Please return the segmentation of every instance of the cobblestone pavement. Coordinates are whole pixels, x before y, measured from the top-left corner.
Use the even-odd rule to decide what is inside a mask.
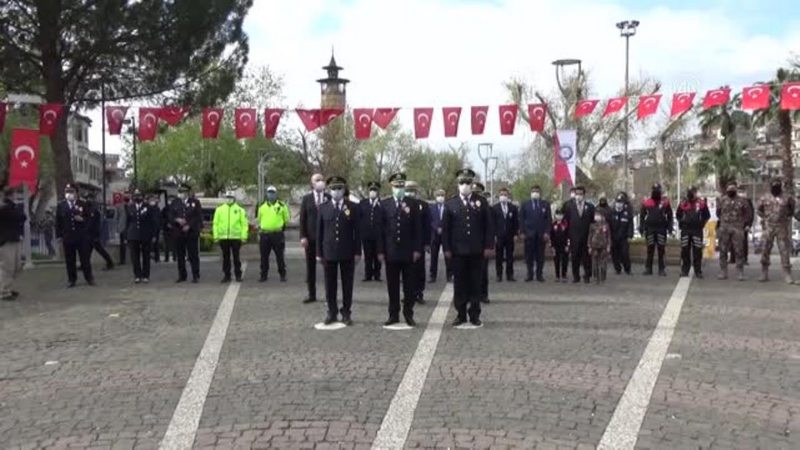
[[[152,284],[132,286],[129,266],[97,274],[99,286],[64,289],[63,268],[53,267],[23,272],[19,285],[24,297],[0,307],[0,448],[157,448],[169,424],[227,287],[219,284],[219,262],[205,262],[201,284],[174,285],[174,265],[155,265]],[[491,304],[484,307],[484,328],[475,331],[457,330],[445,324],[405,441],[406,448],[593,448],[598,444],[678,281],[675,267],[667,278],[611,276],[606,285],[491,282]],[[240,290],[194,441],[194,448],[370,448],[445,286],[443,281],[428,287],[426,305],[417,306],[417,329],[389,332],[380,328],[387,315],[384,283],[360,283],[363,267],[357,267],[353,327],[338,331],[315,331],[313,325],[324,318],[324,302],[304,306],[303,263],[293,256],[289,261],[289,282],[256,282],[258,261],[251,261]],[[800,286],[715,281],[716,270],[709,266],[706,280],[693,280],[637,439],[636,448],[800,448]]]

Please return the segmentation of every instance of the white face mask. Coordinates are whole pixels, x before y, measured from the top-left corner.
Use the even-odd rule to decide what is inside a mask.
[[[472,191],[472,187],[468,184],[462,184],[458,186],[459,193],[463,196],[470,195]]]
[[[597,222],[602,222],[603,220],[603,216],[599,215],[596,215],[594,219],[596,223]]]
[[[571,199],[575,199],[576,197],[576,195],[573,191],[571,194],[570,192],[570,197]]]
[[[582,195],[575,195],[575,197],[574,197],[577,202],[582,203],[584,199],[584,196]]]
[[[615,203],[615,208],[618,212],[623,210],[625,204],[617,202],[619,203]]]
[[[368,195],[370,199],[376,199],[378,196],[378,192],[373,190],[369,191]]]
[[[320,192],[324,191],[326,186],[325,181],[319,180],[314,183],[314,189],[315,191]]]
[[[411,198],[416,198],[417,194],[415,191],[406,191],[406,195]]]
[[[342,189],[335,189],[331,190],[331,197],[336,201],[338,201],[344,198],[344,190]]]
[[[536,200],[540,199],[541,195],[540,192],[532,192],[531,195],[531,199]]]
[[[504,195],[500,195],[502,196],[499,196],[499,201],[502,203],[507,203],[508,201],[508,197]]]
[[[396,199],[402,199],[405,195],[405,188],[395,187],[392,190],[393,197]]]
[[[437,203],[441,204],[444,203],[445,199],[445,197],[443,196],[437,196],[436,199]]]
[[[557,221],[561,221],[563,219],[563,215],[559,214],[555,215],[555,217]]]
[[[184,201],[188,198],[188,194],[186,193],[179,193],[178,196],[179,199],[183,201]]]
[[[233,198],[226,198],[226,203],[229,204],[233,204],[235,199]]]
[[[76,195],[73,193],[67,193],[66,192],[65,197],[68,201],[75,201]]]

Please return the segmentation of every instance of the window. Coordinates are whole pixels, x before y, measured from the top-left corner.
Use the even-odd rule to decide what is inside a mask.
[[[74,129],[73,134],[75,140],[79,142],[83,142],[83,131],[80,126],[76,126]]]

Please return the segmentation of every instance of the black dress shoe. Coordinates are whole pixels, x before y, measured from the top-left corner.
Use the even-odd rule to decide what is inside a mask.
[[[497,282],[502,282],[502,278],[501,276],[497,276],[496,279]]]
[[[684,278],[682,277],[688,277],[690,273],[681,271],[680,276],[680,277]]]
[[[399,323],[399,319],[395,318],[391,318],[385,322],[384,325],[385,326],[389,326],[394,325]]]
[[[457,318],[452,322],[452,326],[455,327],[462,325],[468,322],[466,321],[468,320],[461,318]]]
[[[377,277],[373,280],[377,282],[381,282],[383,281],[380,277]]]
[[[177,283],[183,283],[183,282],[187,281],[187,279],[182,277],[180,278],[179,278],[174,282]]]
[[[286,282],[287,280],[287,279],[286,275],[281,275],[280,277],[280,281],[282,282]]]
[[[69,283],[68,281],[67,288],[74,288],[76,284],[76,282],[74,281],[70,281]]]
[[[475,320],[471,320],[470,323],[475,326],[482,326],[482,322],[478,319],[473,319]]]
[[[703,276],[702,272],[697,272],[699,273],[695,273],[695,278],[702,279],[705,277]]]
[[[436,277],[430,277],[428,281],[428,283],[432,284],[435,283],[436,283]]]
[[[488,298],[482,298],[480,301],[480,303],[488,304],[491,303],[490,299]]]
[[[231,278],[226,276],[225,278],[224,276],[220,282],[221,283],[229,283],[231,282]]]
[[[507,277],[507,281],[510,282],[515,282],[517,281],[515,277],[511,276],[509,277]]]
[[[405,318],[406,323],[408,326],[415,327],[416,325],[416,323],[414,319],[412,318],[407,318],[409,317]]]
[[[591,283],[591,278],[589,277],[585,277],[584,279],[584,283],[589,284]]]
[[[335,317],[330,317],[329,315],[324,321],[324,325],[330,325],[335,322],[337,321]]]
[[[349,316],[347,317],[343,317],[342,322],[344,324],[347,326],[352,326],[353,322],[351,318]]]
[[[199,277],[193,277],[192,279],[192,283],[197,284],[199,281]]]
[[[573,278],[573,283],[580,283],[580,279],[578,278]]]
[[[426,304],[426,300],[425,302],[424,298],[421,297],[416,300],[416,303],[422,305]]]
[[[525,282],[529,282],[533,281],[533,276],[531,275],[527,276],[526,277],[524,280]]]
[[[311,298],[309,297],[305,299],[304,298],[303,303],[306,304],[313,303],[317,301],[317,299],[315,298]]]
[[[662,269],[663,270],[659,270],[658,275],[663,277],[667,276],[667,275],[666,271]]]
[[[545,282],[545,280],[543,276],[537,276],[537,281],[540,282]]]
[[[366,277],[361,280],[363,282],[367,282],[371,281],[371,278]]]
[[[237,277],[235,278],[236,282],[242,282],[243,280],[243,278],[240,274],[239,276],[235,276]]]
[[[266,282],[267,280],[267,276],[262,276],[259,278],[259,282]]]
[[[91,286],[95,286],[96,285],[93,279],[92,280],[88,280],[86,281],[87,285]]]
[[[642,275],[649,276],[653,275],[653,273],[652,269],[645,269],[642,274]]]

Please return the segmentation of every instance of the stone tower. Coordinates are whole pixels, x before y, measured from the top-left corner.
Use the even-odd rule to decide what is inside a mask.
[[[322,69],[327,71],[327,77],[317,80],[321,88],[321,108],[345,108],[346,104],[346,86],[350,81],[339,77],[339,71],[344,69],[337,65],[332,51],[330,62]]]

